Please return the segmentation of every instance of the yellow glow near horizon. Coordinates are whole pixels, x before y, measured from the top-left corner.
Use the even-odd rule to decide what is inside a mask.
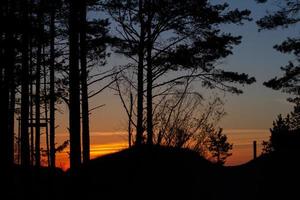
[[[121,150],[127,148],[127,144],[123,143],[113,143],[109,144],[98,144],[91,145],[90,155],[92,159],[93,158],[105,155],[107,154],[116,152]]]
[[[265,129],[228,129],[223,131],[228,137],[229,142],[234,144],[232,153],[234,154],[228,158],[225,165],[237,165],[245,163],[249,161],[253,158],[252,142],[256,139],[258,146],[258,155],[260,155],[262,147],[261,144],[263,140],[268,140],[269,136],[269,130]],[[90,153],[91,159],[112,153],[114,153],[128,147],[126,140],[126,132],[91,132],[91,144]],[[60,167],[65,170],[69,168],[69,154],[68,156],[69,149],[67,149],[62,152],[57,154],[57,167]],[[57,138],[59,143],[60,143],[66,139],[68,139],[67,134],[61,134],[59,138]]]
[[[98,157],[103,156],[108,154],[117,152],[128,147],[126,143],[122,142],[118,143],[100,144],[92,144],[90,147],[90,155],[91,159],[93,159]],[[63,169],[63,170],[67,170],[69,167],[69,154],[68,156],[69,149],[67,149],[60,153],[57,153],[56,159],[57,161],[57,167],[59,167]]]

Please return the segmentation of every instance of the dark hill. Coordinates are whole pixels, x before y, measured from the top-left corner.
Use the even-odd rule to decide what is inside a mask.
[[[270,154],[261,156],[256,159],[249,162],[245,164],[240,166],[230,167],[227,168],[225,175],[229,181],[228,185],[236,190],[231,193],[231,199],[261,199],[265,200],[274,199],[300,199],[299,186],[300,176],[300,172],[299,153],[293,152],[285,151],[287,152],[274,152]]]
[[[0,181],[2,196],[8,199],[52,200],[61,199],[82,199],[87,200],[106,199],[191,199],[226,200],[285,199],[300,199],[299,191],[300,167],[298,161],[298,153],[283,152],[262,156],[244,165],[232,167],[224,167],[216,165],[204,159],[196,153],[188,150],[182,149],[158,147],[150,148],[146,147],[126,149],[120,152],[97,158],[82,166],[76,173],[64,172],[58,169],[36,168],[25,169],[16,166],[7,173],[2,173]]]
[[[26,168],[15,165],[11,169],[7,170],[1,170],[0,177],[0,199],[4,199],[21,200],[25,199],[32,200],[41,200],[60,199],[64,199],[67,176],[61,169],[51,169],[44,167],[37,168],[35,167]]]
[[[113,199],[120,197],[128,199],[138,199],[151,198],[155,199],[159,198],[170,199],[181,197],[185,199],[214,199],[216,193],[214,185],[221,184],[220,177],[221,167],[215,165],[199,156],[197,153],[187,150],[173,148],[155,147],[150,148],[146,147],[129,149],[93,160],[89,164],[82,166],[77,179],[77,183],[85,183],[77,185],[84,185],[85,190],[89,191],[87,199],[92,199],[100,194]]]

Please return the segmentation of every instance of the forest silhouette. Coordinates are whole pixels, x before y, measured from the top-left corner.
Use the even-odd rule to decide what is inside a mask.
[[[251,10],[232,9],[228,3],[212,3],[207,0],[131,0],[6,0],[0,2],[0,157],[0,171],[1,197],[12,199],[74,199],[80,197],[87,199],[103,198],[108,199],[122,198],[127,199],[176,199],[268,199],[277,198],[292,199],[298,196],[296,181],[300,178],[298,156],[300,149],[299,51],[299,38],[289,38],[273,48],[282,53],[292,54],[295,58],[281,68],[284,75],[265,81],[264,86],[290,94],[288,101],[294,105],[294,110],[286,116],[278,115],[270,131],[270,140],[263,142],[263,154],[240,166],[224,166],[226,160],[232,153],[233,144],[229,142],[226,133],[218,124],[225,114],[223,99],[216,95],[208,99],[194,87],[195,82],[200,83],[201,89],[232,94],[243,94],[243,86],[252,84],[257,80],[248,74],[222,69],[221,61],[233,53],[233,48],[241,43],[243,37],[235,34],[235,30],[225,31],[224,26],[246,26],[252,19]],[[90,119],[94,110],[104,105],[91,109],[90,100],[104,91],[113,93],[118,96],[126,114],[128,149],[93,159],[90,158]],[[285,0],[274,12],[269,12],[256,22],[258,32],[298,25],[300,6],[297,0]],[[68,114],[68,126],[69,140],[58,142],[56,129],[59,125],[56,119],[58,111]],[[64,171],[58,167],[56,154],[67,149],[69,153],[70,169]],[[113,55],[121,56],[129,62],[107,67],[107,60]],[[268,0],[256,0],[258,6]],[[67,110],[61,111],[61,106],[66,106]]]

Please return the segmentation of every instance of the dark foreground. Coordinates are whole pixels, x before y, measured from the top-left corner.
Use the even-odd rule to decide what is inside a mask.
[[[10,171],[1,175],[0,185],[1,191],[1,199],[30,199],[34,200],[79,199],[89,200],[104,199],[207,199],[237,200],[270,199],[300,199],[299,185],[300,177],[300,164],[297,162],[299,155],[295,153],[275,153],[259,158],[244,165],[235,167],[223,167],[215,165],[197,155],[196,153],[186,150],[173,149],[169,148],[145,148],[135,148],[126,150],[90,161],[90,163],[83,166],[74,176],[69,172],[63,172],[60,170],[50,170],[45,168],[39,169],[23,169],[16,167]]]

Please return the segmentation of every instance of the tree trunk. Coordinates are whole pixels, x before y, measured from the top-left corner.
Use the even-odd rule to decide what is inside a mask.
[[[4,122],[1,122],[2,120],[5,116],[3,116],[4,113],[2,109],[4,108],[3,104],[3,98],[0,98],[0,137],[0,158],[3,158],[5,152],[3,147],[5,146],[4,141],[5,143],[5,136],[3,128]],[[0,64],[0,91],[2,94],[4,85],[3,78],[4,74],[3,73],[3,69],[6,67],[2,64],[6,64],[3,62],[1,63]],[[2,1],[0,3],[0,20],[3,21],[4,21],[4,13],[5,7]],[[4,33],[3,29],[0,29],[0,43],[3,44],[5,39],[4,38]],[[0,48],[0,59],[3,60],[4,60],[4,45],[1,45]]]
[[[55,83],[55,6],[53,2],[52,3],[50,21],[50,165],[53,169],[56,166],[55,161],[55,93],[54,89]]]
[[[81,82],[82,104],[82,136],[83,158],[83,162],[85,163],[89,161],[90,159],[90,142],[89,123],[89,112],[88,95],[87,76],[88,78],[87,69],[87,65],[86,58],[87,54],[86,33],[87,26],[86,17],[86,8],[87,10],[86,2],[85,0],[81,0],[82,5],[81,6],[80,18],[81,26],[80,31],[80,49],[81,71]]]
[[[14,163],[14,144],[15,140],[14,139],[15,135],[14,131],[15,117],[14,119],[15,113],[15,84],[13,76],[14,72],[15,72],[13,67],[11,74],[12,74],[12,77],[9,79],[11,80],[10,85],[10,100],[9,104],[8,123],[8,132],[9,136],[8,141],[9,148],[8,150],[9,164],[11,167]],[[15,57],[14,56],[13,54],[13,60]]]
[[[140,14],[139,15],[141,27],[140,28],[140,39],[138,49],[138,90],[137,99],[138,97],[137,104],[137,121],[136,140],[136,145],[141,145],[143,142],[143,134],[144,130],[143,125],[143,102],[144,102],[143,98],[144,93],[143,88],[144,88],[143,84],[144,84],[143,76],[144,64],[144,60],[145,32],[145,25],[142,12],[143,12],[143,0],[139,0],[139,10]]]
[[[81,163],[81,152],[80,129],[80,89],[79,60],[78,62],[79,54],[79,25],[78,27],[79,19],[79,6],[77,0],[70,0],[70,7],[69,30],[69,49],[70,53],[69,62],[69,119],[70,141],[70,168],[76,171],[79,167]]]
[[[43,29],[44,29],[42,24],[43,22],[42,17],[43,19],[42,8],[42,0],[41,0],[39,4],[38,19],[38,33],[37,40],[38,44],[37,55],[36,77],[36,85],[35,90],[36,88],[35,101],[35,150],[35,163],[36,167],[40,167],[40,104],[41,106],[40,99],[40,90],[41,86],[40,82],[41,78],[41,71],[42,51],[42,47]]]
[[[4,99],[2,98],[0,98],[0,158],[4,160],[5,154],[5,141],[6,143],[5,136],[5,123],[1,120],[6,117],[4,115],[5,113],[3,109],[5,109],[4,105],[3,104]],[[0,92],[2,93],[4,89],[4,82],[3,78],[4,76],[3,71],[5,68],[5,62],[1,63],[0,64]],[[4,13],[5,9],[4,2],[1,1],[0,4],[0,20],[3,21],[4,21],[5,14]],[[3,60],[4,60],[5,56],[4,55],[4,49],[5,51],[4,45],[1,45],[0,48],[0,59]],[[3,44],[5,39],[4,37],[4,33],[3,29],[0,29],[0,43]]]
[[[9,40],[10,47],[8,50],[9,59],[8,74],[10,99],[9,103],[8,124],[8,154],[9,164],[11,167],[14,163],[14,124],[15,104],[15,81],[14,77],[15,69],[15,39],[14,32],[11,28],[14,24],[15,23],[14,19],[15,3],[14,1],[10,1],[10,5],[9,18],[14,21],[12,21],[9,31]]]
[[[36,77],[36,85],[35,104],[35,163],[36,167],[39,167],[40,165],[40,69],[41,71],[40,61],[41,51],[39,46],[38,48],[37,60]]]
[[[48,117],[48,103],[47,98],[44,98],[44,103],[45,109],[44,107],[45,115],[45,119],[46,125],[45,129],[46,135],[46,149],[47,155],[48,167],[50,163],[49,145],[49,140]],[[47,73],[46,68],[45,57],[43,57],[43,69],[44,75],[43,79],[44,89],[44,96],[47,97]],[[43,46],[43,55],[45,55],[45,46]]]
[[[7,62],[3,64],[5,64],[4,85],[2,85],[4,88],[3,97],[5,102],[1,102],[4,107],[3,113],[5,118],[1,118],[4,128],[3,132],[1,132],[4,136],[2,141],[4,145],[3,146],[4,150],[0,153],[3,153],[2,159],[5,166],[10,167],[13,165],[14,161],[14,119],[15,91],[14,93],[15,87],[14,78],[15,58],[15,54],[14,37],[12,27],[14,22],[13,18],[14,14],[14,9],[15,7],[14,2],[7,1],[7,8],[6,10],[8,18],[8,26],[5,27],[6,31],[5,39],[6,41],[5,49],[6,53],[4,60],[7,59]]]
[[[9,61],[8,54],[8,45],[9,47],[8,40],[8,36],[9,35],[5,34],[4,43],[5,48],[4,49],[5,51],[3,60],[4,60],[3,70],[2,68],[1,71],[2,75],[1,86],[1,95],[0,116],[1,114],[0,123],[0,158],[2,161],[4,165],[0,166],[0,168],[5,167],[6,169],[9,165],[9,159],[8,154],[9,146],[8,139],[9,141],[8,128],[8,116],[9,96],[9,84],[8,73],[9,69],[7,69],[11,66],[8,66]]]
[[[18,145],[17,149],[18,147],[17,156],[17,162],[20,166],[21,162],[21,120],[19,117],[18,122],[18,136],[17,136],[18,138],[17,147]]]
[[[28,70],[29,72],[28,61],[28,48],[29,38],[28,27],[30,27],[30,25],[28,15],[28,4],[27,0],[23,0],[25,1],[22,1],[23,15],[22,39],[22,66],[21,87],[21,164],[26,167],[30,166],[30,161],[29,140],[28,129],[29,107],[29,79],[28,77],[29,75]]]
[[[152,87],[153,83],[152,64],[152,38],[152,32],[151,28],[152,22],[151,5],[151,1],[148,1],[148,13],[149,11],[147,25],[146,29],[147,33],[147,80],[147,144],[149,145],[153,145],[153,116],[152,111]]]
[[[132,145],[132,129],[131,124],[132,126],[132,121],[133,105],[133,96],[131,92],[130,93],[130,106],[129,110],[128,123],[128,144],[130,149]]]
[[[33,118],[34,120],[33,110],[34,106],[33,89],[33,83],[32,79],[33,75],[33,68],[34,70],[33,63],[33,50],[32,46],[33,44],[32,40],[30,40],[29,49],[29,76],[31,80],[30,79],[29,88],[29,96],[30,100],[29,111],[29,123],[31,124],[29,132],[30,138],[30,163],[33,167],[34,163],[35,157],[35,150],[34,145],[35,147],[34,140],[34,127],[31,125],[34,123]]]

